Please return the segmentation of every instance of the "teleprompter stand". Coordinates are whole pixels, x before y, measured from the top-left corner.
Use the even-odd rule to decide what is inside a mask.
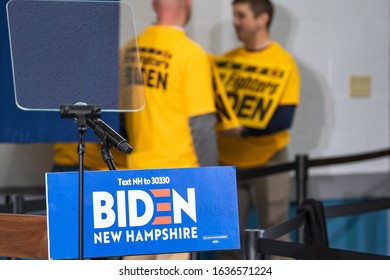
[[[78,249],[79,253],[78,255],[80,260],[82,260],[84,255],[83,248],[83,234],[84,212],[84,157],[86,149],[85,144],[85,134],[87,130],[87,119],[91,118],[94,119],[98,118],[101,114],[101,109],[99,106],[77,105],[62,105],[60,108],[61,118],[73,118],[77,120],[78,130],[78,144],[79,166],[79,239]]]

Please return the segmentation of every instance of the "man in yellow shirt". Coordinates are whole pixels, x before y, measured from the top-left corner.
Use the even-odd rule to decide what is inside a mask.
[[[268,0],[233,0],[233,6],[234,26],[239,40],[243,43],[242,47],[233,50],[216,59],[217,67],[234,110],[243,127],[240,137],[233,137],[219,136],[219,161],[225,165],[235,165],[238,169],[251,168],[287,161],[287,148],[289,141],[289,130],[292,124],[295,109],[299,102],[300,75],[293,57],[276,42],[271,39],[269,32],[274,10],[272,3]],[[239,181],[238,188],[240,230],[242,234],[246,226],[249,210],[252,203],[256,206],[261,228],[267,228],[283,222],[288,219],[291,188],[289,177],[287,173],[283,173],[265,177]],[[219,259],[240,259],[239,252],[221,252]]]
[[[145,99],[145,108],[138,112],[126,114],[126,128],[133,151],[127,158],[127,166],[131,169],[175,168],[207,166],[218,165],[216,130],[216,118],[211,76],[211,69],[208,56],[202,48],[187,37],[184,31],[184,27],[190,18],[192,0],[153,0],[153,7],[157,15],[157,20],[155,24],[148,27],[137,39]],[[136,75],[132,68],[135,52],[132,41],[123,51],[121,58],[124,73],[128,76],[129,84],[136,79],[131,75]],[[172,254],[128,257],[124,259],[188,259],[190,254]]]

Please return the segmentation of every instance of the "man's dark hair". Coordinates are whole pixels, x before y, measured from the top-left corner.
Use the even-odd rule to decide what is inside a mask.
[[[250,4],[250,6],[256,17],[263,13],[267,13],[269,16],[269,20],[267,26],[269,28],[270,28],[272,21],[274,12],[274,8],[273,5],[270,0],[233,0],[232,4],[242,3],[246,3]]]

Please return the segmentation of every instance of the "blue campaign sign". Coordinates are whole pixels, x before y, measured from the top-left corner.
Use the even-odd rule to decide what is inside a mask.
[[[83,242],[84,258],[90,258],[180,252],[208,251],[215,250],[236,249],[240,248],[235,167],[205,167],[193,168],[143,170],[84,172],[84,205]],[[65,173],[46,173],[49,254],[51,259],[78,259],[79,207],[78,197],[79,191],[79,175],[76,171]]]

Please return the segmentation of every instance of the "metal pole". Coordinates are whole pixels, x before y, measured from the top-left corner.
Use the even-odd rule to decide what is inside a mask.
[[[261,234],[261,230],[251,229],[245,229],[244,232],[244,239],[242,251],[243,259],[246,260],[258,260],[259,258],[259,254],[258,250],[260,234]]]
[[[306,155],[297,155],[296,158],[296,167],[295,171],[296,187],[296,194],[297,206],[299,206],[307,197],[307,190],[308,170],[309,166],[308,165],[308,156]],[[304,239],[304,232],[302,226],[298,231],[298,241],[299,243],[303,243]]]
[[[78,126],[79,136],[78,150],[79,158],[79,249],[79,261],[84,259],[84,229],[84,157],[86,149],[85,142],[85,135],[87,128],[85,116],[79,116],[78,121],[79,128]]]

